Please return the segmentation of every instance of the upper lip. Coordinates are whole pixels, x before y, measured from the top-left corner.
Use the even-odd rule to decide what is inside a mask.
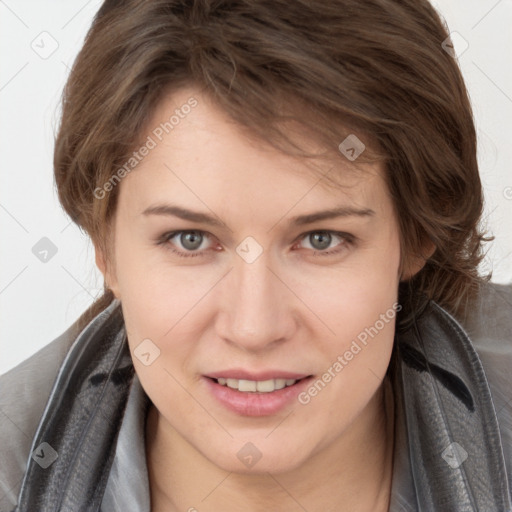
[[[273,379],[292,379],[299,380],[309,376],[309,374],[296,373],[280,370],[272,370],[272,369],[256,372],[233,368],[210,373],[204,376],[215,379],[222,378],[230,378],[240,380],[263,381]]]

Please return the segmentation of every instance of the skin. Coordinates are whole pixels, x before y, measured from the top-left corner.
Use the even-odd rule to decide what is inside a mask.
[[[254,418],[231,412],[208,393],[202,375],[235,366],[256,371],[273,368],[321,376],[350,346],[354,339],[396,303],[399,280],[418,271],[424,262],[418,262],[399,276],[400,252],[398,225],[379,163],[362,165],[356,173],[339,151],[330,161],[318,160],[315,165],[325,173],[333,167],[342,188],[320,182],[303,160],[292,158],[250,138],[200,91],[189,86],[163,99],[148,126],[155,127],[193,96],[199,103],[122,181],[114,223],[114,246],[110,259],[96,246],[97,264],[122,305],[131,352],[148,337],[160,350],[160,355],[148,367],[133,356],[134,366],[143,387],[152,402],[146,425],[146,449],[153,511],[328,511],[388,511],[391,482],[393,443],[392,400],[384,401],[387,382],[384,378],[392,352],[395,323],[393,318],[306,406],[296,401],[278,414]],[[219,228],[166,215],[143,215],[147,207],[171,203],[213,215],[224,223]],[[289,218],[341,206],[374,210],[372,215],[351,215],[304,225],[288,225]],[[180,243],[179,235],[159,244],[164,233],[199,229],[205,235],[199,249]],[[254,238],[264,251],[253,263],[247,263],[235,250],[248,235]],[[251,469],[243,465],[236,454],[248,441],[254,444],[263,456]],[[349,232],[354,240],[334,235],[326,250],[310,234],[320,231]],[[172,247],[179,251],[203,255],[183,258],[172,252]],[[321,255],[328,249],[338,254]]]

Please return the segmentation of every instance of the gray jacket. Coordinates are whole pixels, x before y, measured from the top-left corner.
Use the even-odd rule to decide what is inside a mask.
[[[58,338],[0,378],[0,512],[102,511],[145,512],[150,510],[149,486],[144,449],[144,425],[149,400],[135,374],[128,349],[120,305],[115,301],[76,336],[75,324]],[[443,512],[511,512],[510,491],[512,487],[512,285],[486,285],[475,307],[461,323],[432,302],[414,327],[396,337],[396,367],[390,375],[395,398],[395,442],[391,507],[392,512],[438,511]]]

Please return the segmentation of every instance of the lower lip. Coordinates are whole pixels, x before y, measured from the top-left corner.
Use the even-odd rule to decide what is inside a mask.
[[[297,397],[309,384],[313,377],[308,377],[301,380],[292,385],[279,390],[267,393],[251,392],[241,392],[220,384],[209,378],[203,377],[209,390],[218,401],[228,409],[238,414],[248,416],[264,416],[276,414],[297,399]]]

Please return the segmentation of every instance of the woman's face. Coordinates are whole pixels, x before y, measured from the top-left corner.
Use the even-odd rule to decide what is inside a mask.
[[[311,172],[305,163],[243,137],[242,130],[195,89],[184,89],[161,102],[146,134],[146,150],[139,151],[140,163],[122,179],[115,221],[113,265],[105,277],[121,302],[135,369],[144,388],[159,413],[159,422],[225,471],[284,471],[297,467],[321,451],[330,448],[363,417],[387,370],[393,343],[400,256],[398,227],[380,165],[366,165],[364,172],[353,170],[341,151],[335,160],[316,162],[323,172],[338,176],[341,187],[333,187]],[[293,379],[310,376],[288,387],[272,391]],[[98,264],[104,271],[103,256],[98,254]],[[338,210],[337,217],[320,213]]]

